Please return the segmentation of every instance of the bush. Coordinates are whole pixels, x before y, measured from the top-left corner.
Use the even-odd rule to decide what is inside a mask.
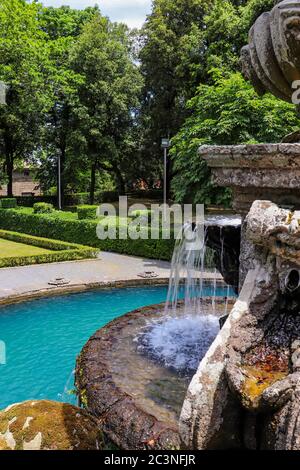
[[[25,234],[2,230],[0,230],[0,238],[1,238],[29,245],[36,246],[46,249],[52,250],[54,252],[31,256],[14,257],[0,258],[0,268],[5,267],[21,266],[57,262],[79,260],[83,259],[94,258],[97,256],[98,250],[86,246],[75,244],[66,243],[62,241],[32,236]]]
[[[145,222],[149,223],[151,222],[151,218],[153,214],[153,211],[151,210],[136,210],[129,213],[130,217],[137,218],[142,218]]]
[[[88,193],[77,193],[73,194],[65,195],[64,201],[66,206],[68,206],[89,205],[90,199],[90,194]],[[116,191],[100,191],[95,193],[95,197],[94,198],[96,203],[102,203],[113,202],[117,201],[119,197],[119,193]]]
[[[77,211],[78,215],[78,219],[81,220],[93,219],[97,219],[97,210],[98,206],[86,205],[82,205],[84,206],[78,206]]]
[[[48,214],[54,212],[54,208],[52,204],[43,202],[39,202],[41,203],[36,203],[33,205],[34,213],[37,214]]]
[[[125,240],[115,239],[100,240],[97,236],[96,230],[98,222],[97,220],[71,220],[51,217],[41,214],[30,214],[14,209],[4,211],[0,209],[0,228],[37,236],[43,237],[90,246],[106,251],[154,259],[170,260],[172,256],[174,245],[174,240],[164,240],[160,239],[156,240],[151,239],[147,240],[140,239],[136,240],[127,239]],[[107,221],[105,217],[101,223],[105,226]],[[118,224],[123,225],[123,221],[118,219]],[[119,230],[119,225],[117,225],[117,233]]]
[[[18,206],[27,207],[33,207],[34,204],[37,203],[41,202],[50,203],[55,207],[57,206],[57,196],[47,196],[43,195],[45,196],[16,196],[17,204]]]
[[[16,208],[17,206],[17,202],[16,198],[6,198],[1,200],[1,208],[4,209]]]
[[[147,190],[141,190],[131,191],[128,195],[129,197],[139,199],[148,199],[152,200],[161,201],[163,200],[163,191],[159,189],[151,189]]]

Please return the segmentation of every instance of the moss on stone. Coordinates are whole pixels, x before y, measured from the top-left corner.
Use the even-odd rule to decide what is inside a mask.
[[[49,401],[30,401],[14,405],[0,412],[0,450],[23,450],[27,449],[34,450],[100,450],[103,446],[103,439],[102,434],[98,428],[96,419],[80,408],[68,404]]]

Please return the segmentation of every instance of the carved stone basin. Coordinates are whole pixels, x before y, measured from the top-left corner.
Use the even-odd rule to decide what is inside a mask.
[[[99,421],[99,426],[113,443],[122,449],[128,450],[149,449],[162,449],[166,450],[180,448],[181,444],[178,428],[179,415],[193,371],[185,373],[179,373],[172,367],[167,367],[151,355],[140,349],[138,338],[140,334],[152,324],[164,321],[164,306],[160,305],[137,310],[119,318],[97,332],[88,342],[83,349],[77,361],[76,376],[76,383],[81,404],[85,406]],[[219,319],[224,313],[224,299],[217,299],[215,312],[217,328]],[[211,311],[211,300],[206,302],[208,311]],[[233,304],[233,298],[229,303],[229,309]]]
[[[287,210],[267,201],[255,201],[244,223],[245,237],[252,246],[252,263],[239,297],[223,328],[200,365],[198,370],[190,385],[181,415],[180,426],[181,434],[186,445],[203,449],[230,449],[234,448],[255,449],[300,450],[299,418],[300,404],[300,270],[299,253],[300,231],[300,213]]]
[[[247,214],[254,200],[268,200],[278,204],[300,206],[300,144],[259,144],[257,145],[217,146],[202,146],[199,150],[199,157],[205,159],[212,171],[213,182],[218,186],[233,188],[234,196],[233,200],[234,208],[238,213]]]

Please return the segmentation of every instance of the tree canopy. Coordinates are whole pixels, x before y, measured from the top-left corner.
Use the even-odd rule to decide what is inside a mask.
[[[102,15],[98,6],[79,10],[64,6],[59,8],[45,7],[39,1],[13,0],[0,0],[0,79],[8,85],[7,106],[0,105],[0,182],[8,182],[8,194],[12,196],[12,177],[14,168],[23,162],[32,162],[38,169],[38,175],[43,191],[49,191],[57,185],[57,164],[61,164],[63,193],[73,191],[89,191],[92,203],[96,189],[117,188],[120,194],[133,187],[136,181],[141,180],[150,187],[162,179],[162,153],[160,145],[161,138],[168,136],[173,140],[169,168],[170,196],[181,202],[192,201],[211,203],[227,203],[230,198],[229,192],[212,187],[206,165],[198,159],[197,148],[201,143],[224,144],[276,141],[299,126],[299,120],[293,107],[270,96],[259,97],[240,75],[239,55],[241,47],[246,43],[249,28],[261,12],[271,9],[277,0],[153,0],[152,10],[141,31],[130,31],[126,25],[114,23]]]

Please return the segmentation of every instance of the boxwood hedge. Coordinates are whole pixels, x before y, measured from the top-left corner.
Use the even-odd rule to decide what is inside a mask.
[[[10,230],[40,237],[45,237],[88,246],[98,248],[104,251],[108,251],[154,259],[170,260],[172,256],[174,245],[174,240],[161,240],[163,239],[154,240],[150,239],[146,240],[142,239],[134,240],[130,239],[122,240],[118,238],[114,240],[109,239],[101,240],[97,237],[96,229],[97,225],[97,220],[69,220],[48,216],[44,214],[27,214],[14,209],[4,210],[0,209],[0,229]],[[119,229],[117,226],[117,233]]]
[[[3,209],[16,208],[17,206],[17,202],[16,198],[2,198],[0,202],[0,207]]]
[[[80,220],[84,220],[89,219],[93,220],[97,219],[97,212],[98,206],[94,205],[81,205],[83,206],[78,206],[77,209],[78,219]]]
[[[98,250],[85,246],[77,244],[68,243],[56,240],[52,240],[47,238],[42,238],[25,234],[3,230],[0,230],[0,238],[29,245],[36,246],[54,251],[47,253],[32,256],[12,257],[0,258],[0,268],[5,267],[21,266],[35,264],[39,264],[56,262],[78,260],[91,258],[95,258],[97,256]]]

